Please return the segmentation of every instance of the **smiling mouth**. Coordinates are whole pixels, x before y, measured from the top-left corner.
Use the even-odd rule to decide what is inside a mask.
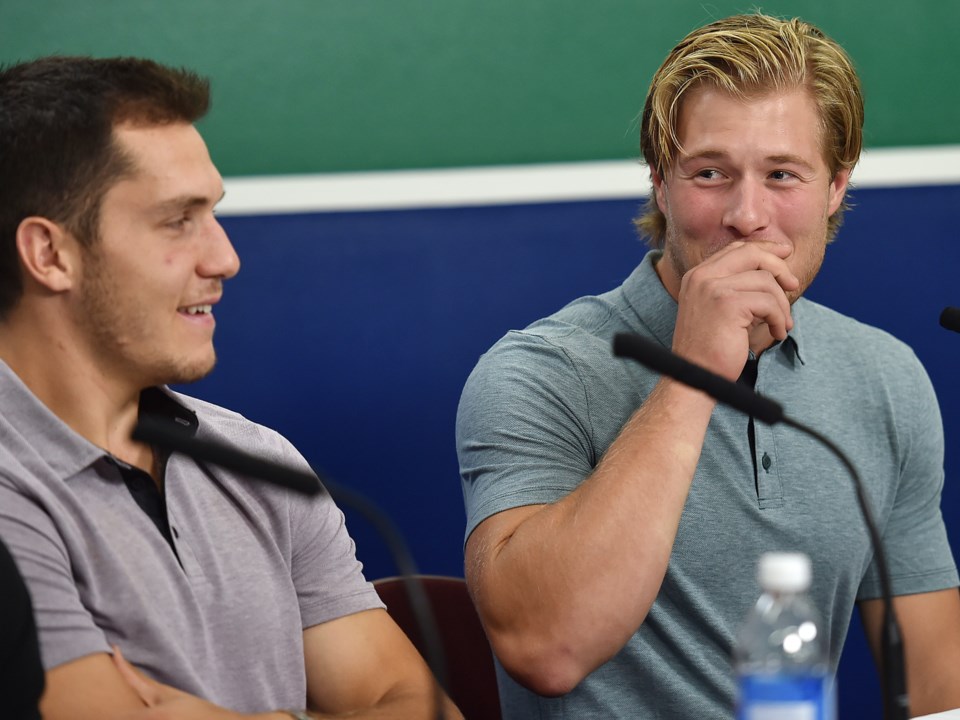
[[[212,311],[212,305],[208,304],[203,305],[194,305],[178,308],[178,311],[185,314],[194,316],[201,315],[209,315]]]

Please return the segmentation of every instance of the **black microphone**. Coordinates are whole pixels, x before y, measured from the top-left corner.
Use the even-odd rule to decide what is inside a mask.
[[[941,327],[956,332],[960,332],[960,308],[956,307],[946,307],[941,313],[939,320]]]
[[[335,502],[355,509],[367,520],[384,541],[402,580],[424,644],[426,662],[437,680],[435,702],[437,720],[444,720],[445,716],[441,687],[449,691],[445,660],[439,630],[424,588],[416,577],[418,570],[408,547],[397,527],[381,509],[363,495],[336,484],[325,478],[321,484],[319,474],[267,460],[226,444],[211,440],[198,439],[187,430],[155,416],[142,415],[130,435],[133,439],[166,451],[181,453],[198,461],[211,464],[303,494],[315,495],[325,490]]]
[[[206,462],[307,495],[315,495],[321,492],[322,488],[316,475],[297,468],[281,465],[268,461],[236,448],[212,441],[197,438],[188,431],[166,420],[150,415],[142,415],[131,435],[132,439],[169,451],[182,453],[202,462]]]
[[[882,630],[882,665],[885,717],[889,720],[906,720],[909,716],[909,701],[906,685],[904,654],[902,636],[893,605],[888,566],[881,538],[876,526],[861,478],[849,458],[828,438],[811,428],[787,416],[779,404],[742,385],[730,381],[676,355],[656,342],[635,334],[617,333],[613,341],[613,355],[635,360],[655,371],[708,394],[716,399],[768,424],[782,422],[812,437],[830,450],[844,465],[853,479],[858,501],[877,561],[884,606],[884,624]]]
[[[712,397],[768,424],[774,424],[784,420],[784,409],[776,402],[762,396],[744,385],[731,382],[697,365],[687,361],[660,345],[636,334],[619,333],[613,339],[613,352],[615,356],[635,359],[660,374],[666,375],[696,389],[702,390]]]

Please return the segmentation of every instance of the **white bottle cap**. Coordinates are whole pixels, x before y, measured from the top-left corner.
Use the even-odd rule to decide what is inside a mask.
[[[773,592],[802,592],[808,589],[811,583],[812,571],[810,558],[806,555],[801,553],[765,553],[760,560],[758,568],[758,581],[763,590]]]

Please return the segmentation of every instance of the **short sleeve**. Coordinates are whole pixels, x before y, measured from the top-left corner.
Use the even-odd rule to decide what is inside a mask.
[[[881,530],[894,595],[921,593],[958,586],[958,574],[948,540],[940,508],[941,495],[944,482],[944,443],[942,423],[936,396],[927,374],[918,360],[911,354],[914,366],[901,376],[899,407],[896,429],[900,460],[900,478],[892,508]],[[882,595],[877,562],[874,558],[863,579],[858,594],[858,600],[877,598]]]
[[[362,565],[356,556],[355,544],[348,532],[344,516],[326,487],[325,491],[312,498],[289,493],[291,533],[291,575],[297,594],[304,629],[325,622],[365,610],[384,607],[372,585],[364,578]],[[309,470],[309,466],[303,458],[286,440],[282,440],[286,463]]]
[[[24,495],[12,488],[4,481],[0,481],[0,534],[14,558],[31,595],[44,667],[49,669],[86,655],[110,650],[106,637],[82,602],[71,565],[67,549],[53,521],[44,511],[38,499]]]
[[[592,470],[596,462],[589,417],[589,406],[583,380],[568,354],[554,342],[526,332],[511,332],[482,357],[465,384],[457,413],[456,440],[467,517],[466,538],[482,520],[498,512],[520,506],[554,502],[572,491]]]

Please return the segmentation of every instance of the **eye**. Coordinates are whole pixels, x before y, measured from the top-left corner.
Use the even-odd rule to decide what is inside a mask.
[[[797,176],[792,173],[785,170],[776,170],[770,173],[770,177],[775,180],[787,180],[792,179]]]
[[[703,168],[695,171],[691,177],[692,181],[696,184],[706,187],[710,187],[721,184],[725,181],[727,175],[715,168]]]
[[[170,221],[165,223],[165,227],[173,231],[178,232],[183,231],[191,221],[191,217],[185,214]]]

